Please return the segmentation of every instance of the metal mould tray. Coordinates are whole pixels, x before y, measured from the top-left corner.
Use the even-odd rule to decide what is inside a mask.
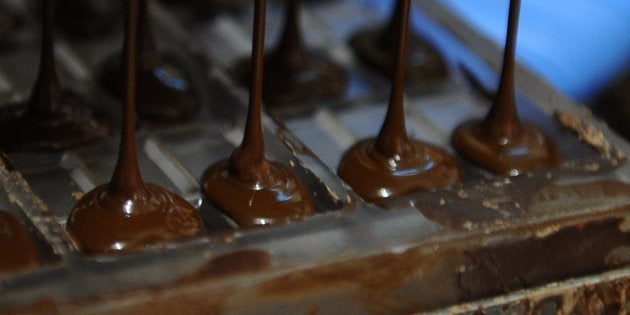
[[[160,45],[176,55],[193,77],[204,103],[202,113],[190,123],[164,127],[142,126],[138,133],[139,161],[144,178],[175,191],[198,208],[205,218],[205,235],[196,239],[156,246],[129,255],[85,257],[78,253],[62,226],[77,197],[110,177],[116,152],[116,138],[89,146],[52,154],[11,154],[0,169],[3,191],[1,205],[20,219],[39,246],[41,267],[0,277],[0,310],[21,312],[100,313],[180,312],[201,313],[403,313],[425,311],[441,313],[511,313],[576,311],[585,306],[627,309],[630,226],[630,170],[623,155],[630,152],[630,145],[524,68],[518,70],[519,112],[552,134],[567,162],[555,169],[508,178],[497,177],[462,159],[466,181],[453,189],[420,193],[392,202],[388,211],[363,202],[333,174],[343,151],[358,139],[376,134],[385,110],[389,82],[358,63],[345,40],[353,31],[387,18],[376,1],[338,1],[306,2],[303,12],[306,43],[321,50],[348,69],[352,80],[346,96],[338,102],[309,105],[306,112],[265,116],[266,155],[291,167],[306,184],[316,204],[317,215],[290,224],[242,230],[202,200],[197,179],[206,166],[228,155],[241,139],[247,91],[235,86],[226,75],[235,61],[249,53],[251,9],[200,19],[153,2],[151,8]],[[429,89],[409,89],[406,99],[409,133],[451,151],[450,133],[459,122],[486,113],[489,103],[471,88],[458,69],[462,63],[492,86],[501,53],[436,2],[417,1],[414,13],[415,30],[438,46],[452,69],[447,82],[438,82]],[[120,33],[86,43],[58,36],[57,49],[62,84],[84,95],[117,118],[121,107],[92,80],[100,62],[121,45]],[[2,100],[24,100],[34,79],[37,57],[36,37],[25,36],[17,49],[0,51]],[[269,4],[268,20],[269,46],[273,44],[282,19],[279,3]]]

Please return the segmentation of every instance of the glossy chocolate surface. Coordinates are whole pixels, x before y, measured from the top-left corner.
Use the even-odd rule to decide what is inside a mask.
[[[283,109],[302,106],[306,102],[333,100],[342,96],[347,87],[347,75],[344,69],[324,56],[315,52],[306,50],[301,36],[299,12],[300,14],[299,0],[287,0],[285,10],[285,22],[282,36],[276,48],[265,57],[265,65],[267,69],[264,74],[263,97],[268,108]],[[248,85],[250,76],[241,69],[248,69],[248,61],[244,61],[237,66],[237,76],[241,84]]]
[[[397,31],[398,39],[395,74],[387,115],[377,138],[363,140],[354,145],[344,154],[338,169],[338,175],[356,191],[364,200],[378,204],[385,199],[399,197],[414,192],[435,188],[445,188],[461,181],[461,171],[455,159],[439,149],[408,137],[406,133],[403,94],[404,85],[409,12],[410,1],[399,1],[396,8],[399,18]]]
[[[265,225],[290,221],[314,213],[313,204],[300,180],[284,165],[266,159],[264,155],[264,142],[261,121],[261,107],[263,75],[263,59],[266,0],[257,0],[255,10],[254,32],[252,52],[252,77],[250,91],[250,102],[244,136],[242,143],[233,153],[228,160],[221,161],[209,167],[204,173],[201,180],[204,194],[207,200],[219,208],[229,217],[241,226]]]
[[[510,4],[508,28],[501,78],[498,91],[491,109],[485,120],[468,122],[458,127],[453,136],[453,143],[461,154],[492,171],[499,174],[513,176],[525,172],[548,168],[560,163],[561,159],[555,144],[552,139],[532,125],[520,121],[517,111],[514,88],[514,78],[516,37],[520,7],[520,0],[512,0]]]
[[[26,230],[14,216],[7,212],[0,210],[0,274],[5,273],[18,271],[35,267],[39,264],[35,247],[32,241],[27,234]]]
[[[56,0],[56,12],[58,12],[59,22],[65,33],[74,36],[81,38],[93,38],[104,35],[112,31],[117,23],[121,22],[120,18],[123,12],[123,1],[117,0],[110,0],[106,1],[100,0]]]
[[[88,143],[107,137],[111,130],[111,122],[104,114],[88,106],[80,96],[61,90],[57,76],[53,46],[54,0],[45,0],[44,7],[42,29],[42,49],[39,67],[39,72],[30,98],[25,105],[4,108],[0,116],[0,146],[6,151],[30,151],[61,150]]]
[[[159,123],[173,122],[189,120],[199,111],[200,105],[197,93],[184,70],[175,57],[158,51],[153,40],[147,6],[147,0],[140,0],[139,35],[139,56],[137,74],[138,79],[137,88],[137,113],[141,120]],[[113,56],[104,63],[100,77],[100,81],[111,91],[122,98],[123,94],[123,87],[122,82],[123,73],[119,57]]]
[[[108,184],[102,185],[83,196],[73,209],[68,219],[66,228],[77,244],[80,250],[87,254],[101,254],[142,249],[144,246],[199,235],[203,229],[201,219],[194,208],[180,197],[157,185],[145,183],[141,177],[138,165],[135,139],[136,63],[137,56],[138,0],[130,0],[128,4],[128,17],[124,50],[125,56],[126,83],[122,132],[118,161],[111,180]]]
[[[397,43],[396,36],[392,36],[396,31],[399,16],[395,9],[387,26],[379,28],[360,31],[352,36],[350,43],[354,51],[363,62],[384,74],[392,78],[394,77],[395,58]],[[406,82],[412,83],[419,83],[438,80],[447,78],[448,70],[445,62],[437,50],[430,44],[418,37],[414,32],[410,32],[408,40],[406,71]]]

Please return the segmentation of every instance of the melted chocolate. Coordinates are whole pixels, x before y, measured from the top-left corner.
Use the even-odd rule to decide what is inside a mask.
[[[455,159],[439,149],[410,138],[406,134],[403,97],[409,13],[409,0],[398,1],[396,9],[399,17],[397,31],[398,39],[395,74],[387,115],[377,138],[363,140],[352,146],[344,155],[338,169],[338,175],[356,191],[366,201],[378,203],[388,198],[399,197],[413,192],[435,188],[442,188],[451,186],[461,181],[461,172]]]
[[[501,78],[498,91],[491,109],[489,113],[484,120],[465,123],[456,130],[453,137],[454,146],[465,156],[496,173],[506,175],[517,175],[524,172],[547,168],[557,165],[561,160],[555,144],[553,140],[533,126],[520,121],[517,111],[514,88],[514,80],[516,36],[520,6],[520,0],[512,0],[510,4],[508,28]]]
[[[350,43],[355,52],[360,59],[368,65],[385,74],[392,78],[394,77],[395,57],[397,44],[396,37],[391,35],[395,33],[397,25],[400,18],[395,9],[386,27],[364,30],[352,36]],[[406,82],[417,83],[440,80],[446,78],[448,74],[446,63],[435,48],[411,32],[408,39],[406,71]]]
[[[14,216],[7,212],[0,210],[0,274],[32,268],[38,265],[37,251],[33,243],[25,230]]]
[[[120,21],[120,17],[122,13],[122,1],[118,0],[111,0],[107,1],[99,0],[56,0],[56,9],[58,13],[60,24],[65,32],[70,35],[82,38],[92,38],[104,35],[112,31],[115,25]]]
[[[139,117],[144,120],[158,123],[189,120],[198,112],[200,102],[197,92],[175,57],[160,53],[155,46],[151,30],[147,7],[147,0],[140,0],[139,35],[139,52],[137,94],[137,109]],[[123,73],[119,57],[114,56],[105,62],[99,79],[113,94],[123,97],[123,86],[122,81]]]
[[[263,70],[263,59],[266,0],[257,0],[255,6],[255,16],[252,55],[253,61],[249,110],[242,144],[233,153],[228,160],[221,161],[208,168],[204,173],[202,177],[203,192],[208,200],[241,226],[264,225],[285,222],[309,215],[314,213],[312,202],[299,179],[285,166],[275,162],[267,160],[264,156],[264,142],[261,123],[261,109]]]
[[[299,20],[299,0],[286,0],[285,21],[283,33],[278,45],[273,51],[265,57],[265,63],[268,70],[264,75],[265,84],[263,88],[263,97],[267,107],[284,110],[291,107],[299,107],[309,102],[331,100],[340,97],[347,89],[347,76],[345,71],[338,65],[319,54],[305,50],[300,33]],[[248,85],[249,76],[241,69],[249,69],[244,63],[250,63],[245,61],[237,66],[237,74],[242,85]]]
[[[202,222],[195,209],[182,198],[157,185],[144,183],[140,174],[136,155],[135,132],[136,73],[138,16],[138,0],[131,0],[128,2],[125,46],[124,44],[126,84],[122,133],[118,161],[110,183],[98,187],[84,196],[73,209],[68,219],[66,228],[76,242],[81,251],[88,254],[96,254],[136,250],[148,245],[197,235],[202,232]]]
[[[62,92],[57,77],[53,47],[53,33],[52,28],[54,17],[54,0],[45,0],[44,7],[42,29],[42,50],[39,67],[39,72],[30,98],[25,106],[14,106],[4,109],[0,116],[0,146],[7,151],[63,150],[75,146],[92,142],[103,138],[109,135],[111,130],[111,122],[104,114],[87,106],[80,96],[67,92]]]

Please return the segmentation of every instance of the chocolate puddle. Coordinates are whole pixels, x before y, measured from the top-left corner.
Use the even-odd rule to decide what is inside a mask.
[[[404,86],[409,14],[410,0],[397,2],[396,13],[399,18],[396,31],[398,43],[395,56],[396,63],[395,72],[387,115],[377,138],[361,140],[350,148],[343,156],[338,169],[339,176],[355,190],[364,200],[379,204],[387,198],[394,198],[418,191],[436,188],[445,188],[461,181],[462,176],[461,171],[455,159],[439,149],[408,137],[406,133],[403,94]]]
[[[138,25],[139,51],[139,58],[137,68],[137,111],[140,119],[155,123],[160,123],[184,121],[191,119],[199,111],[200,105],[197,93],[182,67],[173,56],[159,52],[153,38],[148,14],[147,0],[141,0],[140,4]],[[123,99],[123,86],[122,82],[123,73],[119,57],[114,56],[105,62],[99,79],[110,91]]]
[[[559,164],[561,160],[556,146],[552,139],[530,124],[521,122],[518,116],[514,88],[515,54],[518,22],[520,7],[520,0],[511,0],[509,12],[508,30],[504,54],[503,65],[499,87],[491,109],[484,120],[467,122],[457,128],[453,136],[453,142],[458,151],[463,155],[492,171],[499,174],[514,176],[524,172],[548,168]]]
[[[137,160],[135,132],[136,73],[137,69],[138,45],[139,2],[143,0],[130,0],[127,4],[126,34],[124,47],[126,83],[122,131],[118,161],[110,183],[99,186],[87,194],[76,204],[69,217],[66,228],[77,244],[80,250],[87,254],[103,254],[117,252],[138,250],[148,245],[199,235],[202,231],[202,222],[195,209],[182,198],[157,185],[146,183],[141,178]]]
[[[261,102],[263,91],[263,64],[266,0],[256,0],[255,9],[254,31],[252,53],[252,74],[248,115],[242,144],[232,154],[228,160],[221,161],[209,167],[204,173],[201,180],[204,194],[208,201],[212,203],[238,224],[242,226],[264,225],[290,221],[314,213],[313,205],[304,187],[297,177],[286,166],[266,159],[264,155],[264,143],[261,119]]]
[[[43,4],[42,43],[38,74],[31,96],[25,105],[11,106],[4,109],[0,115],[0,147],[7,151],[35,151],[62,150],[76,146],[93,142],[106,137],[111,133],[111,123],[109,118],[99,111],[89,107],[81,97],[73,93],[62,91],[58,82],[53,45],[54,5],[54,0],[45,0]]]

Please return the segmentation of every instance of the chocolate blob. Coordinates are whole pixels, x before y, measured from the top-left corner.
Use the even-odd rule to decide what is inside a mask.
[[[80,38],[93,38],[105,35],[111,32],[116,24],[120,22],[120,17],[123,13],[122,4],[123,2],[119,0],[111,0],[107,1],[99,0],[56,0],[56,10],[58,13],[60,25],[63,29],[65,33]]]
[[[299,23],[299,0],[286,0],[284,29],[278,45],[272,52],[265,56],[265,64],[267,68],[264,75],[263,97],[266,105],[269,109],[287,110],[293,107],[302,107],[306,102],[334,100],[341,97],[347,88],[347,75],[344,69],[321,54],[306,50],[301,37]],[[236,70],[238,79],[242,85],[248,85],[250,77],[243,69],[249,69],[249,59],[238,64]]]
[[[392,36],[396,30],[397,24],[400,18],[397,11],[393,9],[393,13],[386,27],[369,29],[358,32],[351,37],[350,43],[354,51],[363,62],[391,78],[394,78],[395,56],[397,44],[396,36]],[[434,47],[411,32],[408,39],[406,70],[406,81],[414,84],[445,79],[449,73],[445,62],[439,53]]]
[[[252,54],[252,76],[250,90],[249,108],[243,141],[240,146],[232,154],[228,160],[221,161],[209,167],[201,177],[203,191],[207,200],[219,208],[240,226],[248,226],[272,224],[286,222],[310,215],[314,213],[313,204],[300,180],[284,165],[266,159],[264,155],[264,143],[261,119],[261,108],[263,73],[263,64],[266,0],[256,0]]]
[[[82,98],[75,94],[68,92],[62,92],[57,77],[53,47],[54,0],[45,0],[43,8],[42,39],[42,47],[38,75],[30,98],[25,105],[13,106],[4,109],[0,115],[0,147],[8,151],[28,151],[61,150],[95,141],[107,137],[111,132],[111,123],[109,118],[103,113],[87,106]]]
[[[491,109],[489,113],[484,120],[467,122],[457,128],[453,136],[453,142],[458,151],[463,155],[490,170],[498,174],[514,176],[524,172],[548,168],[557,165],[561,160],[555,144],[551,138],[532,125],[520,121],[517,111],[514,88],[514,78],[516,37],[520,7],[520,0],[511,0],[509,12],[508,32],[505,47],[502,72],[498,90]]]
[[[410,0],[397,2],[396,13],[399,17],[396,31],[398,35],[395,74],[387,115],[377,138],[363,140],[352,146],[343,156],[338,169],[339,176],[347,183],[366,201],[382,205],[385,200],[428,189],[449,187],[461,181],[462,175],[456,159],[439,149],[408,137],[406,132],[403,96],[404,85]]]
[[[19,271],[32,268],[38,265],[37,251],[32,241],[23,227],[15,217],[9,213],[0,210],[0,274]]]
[[[141,0],[138,32],[139,44],[139,56],[137,74],[137,109],[138,115],[142,120],[157,123],[162,123],[184,121],[191,119],[199,111],[200,103],[197,92],[181,66],[173,56],[159,52],[155,45],[151,30],[147,6],[147,0]],[[106,60],[98,79],[115,95],[123,97],[123,72],[119,57],[113,55],[111,59]]]
[[[199,235],[202,231],[202,221],[195,209],[182,198],[157,185],[145,183],[141,177],[138,165],[135,138],[136,67],[138,38],[139,0],[129,0],[127,6],[126,36],[124,47],[126,81],[122,132],[118,160],[111,181],[96,188],[82,197],[72,210],[67,222],[66,229],[76,242],[80,250],[87,254],[102,254],[137,250],[149,245]]]

